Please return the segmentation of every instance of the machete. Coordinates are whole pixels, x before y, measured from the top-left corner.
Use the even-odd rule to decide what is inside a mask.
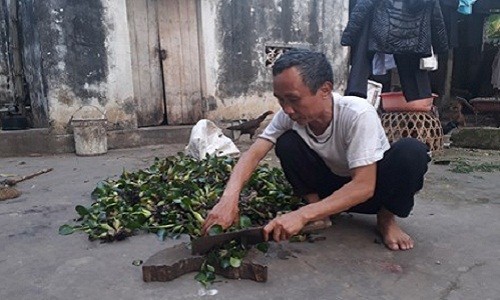
[[[222,245],[232,240],[238,240],[247,245],[254,245],[265,241],[264,237],[263,226],[259,227],[253,227],[231,232],[224,233],[210,236],[203,236],[192,240],[191,251],[193,255],[204,254],[214,248]],[[307,223],[299,233],[300,234],[312,233],[330,227],[332,224],[329,219],[325,219]]]

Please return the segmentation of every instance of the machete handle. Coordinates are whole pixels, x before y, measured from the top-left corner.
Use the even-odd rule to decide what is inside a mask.
[[[310,222],[305,225],[299,233],[300,234],[313,233],[317,231],[325,229],[332,226],[332,223],[330,219],[328,217],[327,219],[319,220]]]

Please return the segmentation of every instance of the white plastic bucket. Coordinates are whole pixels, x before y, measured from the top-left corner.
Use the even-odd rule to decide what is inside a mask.
[[[73,128],[73,132],[75,145],[76,154],[80,156],[93,156],[107,153],[108,148],[107,145],[107,133],[106,129],[107,119],[104,112],[95,106],[87,105],[88,106],[83,106],[74,113],[70,121]]]

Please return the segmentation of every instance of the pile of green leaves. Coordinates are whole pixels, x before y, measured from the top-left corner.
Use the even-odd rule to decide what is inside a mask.
[[[217,202],[223,191],[232,170],[236,162],[236,158],[209,156],[200,161],[178,152],[178,155],[161,159],[157,158],[149,168],[132,172],[124,171],[118,179],[109,179],[99,183],[92,193],[93,203],[89,206],[78,205],[75,209],[79,216],[73,224],[64,224],[59,229],[59,233],[64,235],[79,231],[86,233],[90,240],[100,240],[106,242],[117,241],[142,232],[156,233],[161,240],[167,237],[175,238],[181,234],[189,234],[192,238],[200,236],[201,226],[208,212]],[[285,179],[282,170],[263,164],[258,167],[241,193],[240,210],[241,217],[239,224],[228,230],[233,230],[253,226],[262,225],[280,213],[296,209],[303,204],[300,198],[294,196],[291,187]],[[204,284],[214,280],[214,264],[218,264],[223,268],[239,266],[247,250],[241,244],[234,242],[210,253],[197,279]],[[222,229],[214,225],[211,234],[219,233]]]

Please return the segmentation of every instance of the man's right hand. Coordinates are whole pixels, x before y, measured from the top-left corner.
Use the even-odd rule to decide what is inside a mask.
[[[238,216],[239,214],[238,204],[239,200],[239,196],[244,184],[251,176],[258,164],[272,148],[274,144],[266,139],[258,138],[246,152],[244,152],[234,167],[226,188],[218,203],[213,208],[208,215],[202,227],[201,235],[205,235],[212,226],[217,224],[226,229],[239,220]]]
[[[224,229],[229,228],[238,218],[239,211],[238,206],[238,199],[233,199],[229,197],[223,195],[219,201],[212,209],[207,216],[203,225],[201,233],[204,236],[213,225],[220,225]]]

